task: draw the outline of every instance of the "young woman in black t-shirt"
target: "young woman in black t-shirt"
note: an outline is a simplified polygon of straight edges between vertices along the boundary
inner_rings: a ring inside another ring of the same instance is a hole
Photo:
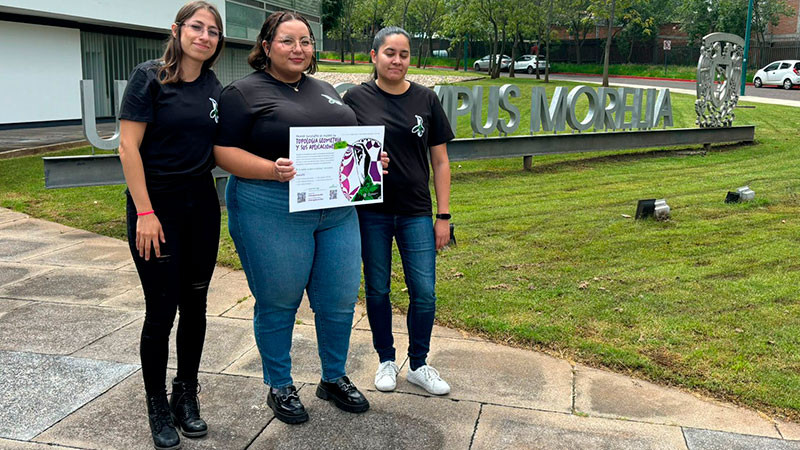
[[[289,182],[296,174],[293,163],[289,158],[289,128],[293,126],[341,126],[358,125],[353,111],[342,102],[332,85],[308,76],[316,70],[313,33],[306,19],[293,12],[275,12],[264,22],[248,61],[256,71],[226,87],[220,101],[220,127],[214,150],[217,164],[231,173],[226,195],[230,232],[255,299],[254,331],[262,362],[264,383],[270,387],[266,401],[280,421],[292,424],[306,422],[308,415],[293,384],[290,354],[295,315],[305,289],[314,312],[318,347],[322,368],[322,378],[316,390],[317,397],[330,400],[339,408],[349,412],[364,412],[370,407],[368,401],[346,376],[345,367],[354,310],[360,282],[360,241],[355,207],[346,207],[289,213]]]
[[[140,353],[152,438],[157,449],[175,449],[181,445],[176,426],[187,438],[207,435],[207,425],[199,416],[197,379],[206,327],[206,297],[216,260],[219,240],[220,210],[211,170],[214,166],[212,144],[218,121],[217,104],[222,87],[210,68],[223,48],[221,16],[215,6],[203,1],[195,1],[187,4],[178,11],[163,58],[141,64],[133,70],[124,95],[120,114],[121,124],[119,153],[128,187],[127,198],[128,237],[131,251],[144,291],[146,312],[141,337]],[[177,374],[172,384],[172,394],[168,404],[165,388],[169,335],[178,309],[180,313],[177,334]]]
[[[449,242],[449,220],[450,170],[446,144],[454,136],[438,98],[433,91],[405,79],[410,59],[410,38],[402,28],[390,27],[377,32],[370,55],[375,68],[374,80],[351,89],[346,94],[344,100],[355,112],[360,125],[385,125],[385,147],[392,159],[392,169],[384,178],[384,203],[358,207],[368,317],[380,363],[374,380],[377,390],[388,391],[394,390],[399,369],[396,364],[392,330],[391,305],[389,296],[392,252],[392,238],[396,240],[401,257],[410,300],[407,319],[409,334],[409,367],[407,379],[432,394],[441,395],[449,393],[450,387],[433,367],[426,363],[435,313],[435,252]],[[436,221],[431,223],[432,205],[429,188],[429,158],[433,171],[437,208]]]

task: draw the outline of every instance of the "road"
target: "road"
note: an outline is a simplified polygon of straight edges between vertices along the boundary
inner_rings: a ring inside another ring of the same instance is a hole
[[[793,106],[800,106],[800,89],[796,88],[789,91],[779,88],[769,87],[757,89],[747,85],[743,101],[749,101],[778,104]],[[695,82],[672,80],[640,79],[635,78],[609,77],[609,82],[614,85],[645,87],[667,88],[676,93],[696,94]],[[556,80],[595,84],[601,83],[603,77],[595,76],[556,74],[551,74],[551,79]],[[535,75],[530,75],[517,73],[514,77],[523,78],[535,78]],[[501,77],[508,77],[508,73],[503,73]]]

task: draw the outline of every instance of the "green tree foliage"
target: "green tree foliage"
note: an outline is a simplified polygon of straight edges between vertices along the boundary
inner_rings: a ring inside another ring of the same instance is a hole
[[[678,16],[682,29],[688,34],[691,41],[697,43],[705,35],[714,32],[723,32],[735,34],[744,37],[746,30],[746,21],[748,5],[748,0],[683,0],[681,6],[678,10]],[[751,32],[761,47],[766,43],[766,33],[770,25],[777,25],[782,16],[790,16],[795,13],[785,0],[753,0],[754,9],[751,27]]]
[[[560,22],[566,29],[570,35],[575,45],[577,63],[581,64],[582,60],[581,55],[581,48],[589,32],[595,29],[596,22],[590,9],[591,5],[591,0],[560,0],[562,12]]]

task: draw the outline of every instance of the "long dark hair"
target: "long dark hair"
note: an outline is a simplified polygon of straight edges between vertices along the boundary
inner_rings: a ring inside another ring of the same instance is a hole
[[[376,54],[379,52],[380,47],[384,44],[387,37],[396,34],[400,34],[406,37],[409,43],[410,48],[411,39],[409,34],[403,28],[392,26],[388,26],[390,27],[385,27],[378,31],[373,39],[372,50],[374,50]],[[378,78],[377,69],[373,63],[373,70],[372,74],[374,80]]]
[[[181,7],[177,14],[174,22],[178,27],[175,35],[170,34],[165,45],[165,51],[160,60],[164,62],[158,70],[157,75],[162,84],[176,83],[181,81],[182,72],[181,63],[183,55],[181,44],[182,25],[189,19],[199,10],[204,9],[208,11],[215,17],[216,25],[220,33],[215,53],[207,60],[203,62],[202,69],[205,70],[213,66],[220,54],[224,46],[223,27],[223,22],[220,14],[216,6],[205,1],[198,0],[190,2]]]
[[[280,24],[293,20],[298,20],[305,24],[308,29],[309,35],[313,42],[315,39],[309,22],[299,13],[287,11],[277,11],[268,16],[262,26],[248,57],[248,64],[256,70],[261,71],[271,67],[271,59],[267,56],[262,44],[266,42],[271,45]],[[306,69],[306,73],[313,74],[317,71],[317,62],[315,53],[312,53],[311,65]]]

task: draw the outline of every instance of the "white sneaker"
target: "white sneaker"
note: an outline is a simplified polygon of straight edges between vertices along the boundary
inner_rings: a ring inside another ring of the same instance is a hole
[[[418,368],[416,371],[409,368],[407,375],[407,379],[408,381],[421,387],[431,394],[438,395],[444,395],[450,393],[450,387],[439,375],[438,371],[429,365],[425,365]]]
[[[387,391],[393,391],[396,387],[396,378],[400,368],[394,363],[396,362],[389,360],[391,361],[386,361],[380,364],[376,372],[374,383],[377,390],[386,392]]]

